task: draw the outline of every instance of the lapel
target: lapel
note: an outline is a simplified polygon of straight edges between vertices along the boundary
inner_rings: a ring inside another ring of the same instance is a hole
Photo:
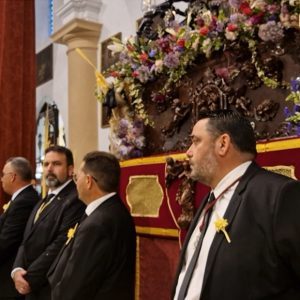
[[[249,181],[255,174],[260,168],[253,162],[248,168],[245,173],[242,177],[232,197],[225,213],[224,217],[228,222],[228,227],[226,228],[230,237],[230,228],[242,200],[242,195],[246,188]],[[207,260],[205,271],[203,282],[203,286],[202,291],[203,291],[208,278],[210,271],[211,273],[212,266],[219,248],[222,242],[227,242],[223,234],[216,234],[213,240],[212,244],[210,248],[209,253]]]
[[[69,243],[65,243],[54,261],[51,266],[48,273],[48,277],[56,276],[54,275],[53,275],[56,271],[57,266],[61,263],[65,265],[65,262],[66,258],[69,258],[72,252],[73,245],[75,240],[76,236],[81,229],[81,228],[87,220],[87,219],[92,217],[90,216],[98,212],[99,212],[108,205],[112,204],[115,199],[117,199],[117,195],[114,196],[108,199],[94,210],[91,215],[88,216],[79,222],[77,229],[74,234],[73,238],[71,239]],[[97,218],[95,219],[98,219],[98,215]]]
[[[49,205],[49,206],[45,208],[45,209],[39,217],[37,221],[34,224],[34,220],[35,216],[43,201],[43,199],[38,202],[30,216],[29,220],[27,224],[24,239],[27,240],[38,226],[37,225],[41,223],[49,213],[53,211],[61,202],[61,201],[74,191],[76,190],[76,188],[75,184],[72,180],[66,187],[57,194]]]

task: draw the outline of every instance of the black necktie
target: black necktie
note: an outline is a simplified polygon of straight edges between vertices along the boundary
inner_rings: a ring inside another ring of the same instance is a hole
[[[47,204],[55,195],[56,194],[51,193],[49,194],[44,198],[43,203]]]
[[[215,196],[212,192],[209,197],[209,199],[204,209],[203,224],[203,228],[200,235],[197,245],[191,260],[186,271],[182,284],[180,288],[178,296],[178,300],[182,300],[185,299],[186,294],[196,265],[198,259],[202,244],[205,233],[207,229],[212,211],[213,206],[210,206],[211,202],[215,200]]]

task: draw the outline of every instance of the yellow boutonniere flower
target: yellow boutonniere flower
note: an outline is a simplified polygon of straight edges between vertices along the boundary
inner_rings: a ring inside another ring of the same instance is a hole
[[[68,238],[66,242],[66,245],[69,243],[74,236],[78,226],[78,223],[75,223],[77,224],[73,227],[75,228],[71,228],[68,230],[67,237]]]
[[[222,231],[223,232],[228,243],[231,243],[230,237],[229,236],[226,230],[227,229],[225,229],[228,224],[228,223],[227,219],[221,218],[217,215],[217,220],[214,222],[217,233],[218,232]]]
[[[3,205],[3,207],[2,207],[4,212],[8,209],[10,205],[10,200],[9,202]]]

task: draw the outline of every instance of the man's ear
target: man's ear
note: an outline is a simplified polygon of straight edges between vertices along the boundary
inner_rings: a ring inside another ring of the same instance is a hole
[[[91,175],[86,175],[86,184],[88,189],[91,189],[93,183],[93,179]]]
[[[216,149],[217,153],[221,156],[225,156],[229,149],[231,143],[231,139],[229,135],[226,133],[225,133],[218,137],[218,138],[216,142]]]
[[[68,176],[71,177],[73,176],[74,172],[74,167],[75,166],[72,165],[68,166]]]

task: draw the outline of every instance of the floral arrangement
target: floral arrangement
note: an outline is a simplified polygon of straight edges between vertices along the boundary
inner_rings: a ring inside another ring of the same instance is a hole
[[[217,1],[207,1],[207,5],[200,8],[190,5],[186,15],[186,19],[182,22],[176,21],[172,13],[165,15],[163,28],[159,28],[157,38],[153,39],[142,37],[130,37],[123,43],[115,38],[109,48],[120,60],[109,69],[105,75],[114,77],[113,85],[117,94],[123,98],[127,106],[127,114],[120,117],[118,121],[113,122],[112,131],[112,138],[115,148],[120,148],[119,158],[130,158],[136,155],[140,156],[144,145],[143,128],[140,124],[154,126],[153,122],[147,112],[143,98],[146,83],[150,82],[160,77],[165,79],[161,90],[151,95],[152,102],[160,104],[167,100],[168,95],[172,90],[173,85],[187,73],[188,67],[193,65],[199,56],[211,57],[212,53],[229,48],[231,44],[237,41],[241,41],[247,44],[252,53],[252,62],[256,69],[258,76],[266,86],[273,88],[282,87],[286,88],[286,84],[267,76],[257,62],[256,57],[257,46],[261,41],[277,43],[282,40],[286,29],[299,27],[300,0],[280,0],[276,1],[260,0],[221,0]],[[299,84],[297,90],[293,89],[289,99],[299,104]],[[100,91],[99,98],[104,99],[106,94]],[[298,122],[300,118],[299,112],[295,112]],[[216,13],[215,6],[219,7]],[[138,136],[137,140],[133,137]]]

